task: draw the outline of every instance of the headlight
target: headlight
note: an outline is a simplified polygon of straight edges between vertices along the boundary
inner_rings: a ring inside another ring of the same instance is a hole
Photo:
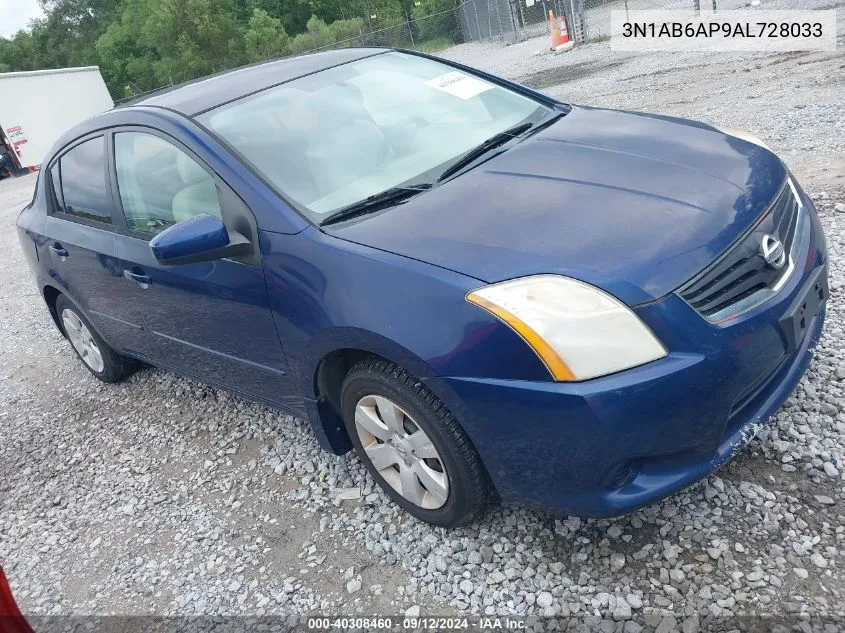
[[[508,325],[522,337],[540,358],[557,381],[580,381],[628,369],[666,356],[667,351],[646,325],[626,306],[610,295],[588,284],[566,277],[554,275],[537,275],[494,284],[468,293],[466,299],[490,312]]]
[[[727,135],[735,137],[760,146],[767,150],[772,151],[770,147],[762,140],[749,132],[741,130],[729,128],[723,128],[716,126],[712,126],[717,130]]]

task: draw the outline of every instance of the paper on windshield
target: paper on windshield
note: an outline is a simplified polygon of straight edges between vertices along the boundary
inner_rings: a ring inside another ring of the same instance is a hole
[[[493,89],[494,85],[479,79],[467,75],[460,72],[450,72],[435,78],[427,82],[426,85],[447,93],[464,100],[467,100],[489,90]]]

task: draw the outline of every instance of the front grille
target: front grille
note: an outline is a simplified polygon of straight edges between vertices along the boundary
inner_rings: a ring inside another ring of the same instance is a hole
[[[783,278],[790,274],[793,266],[790,256],[798,222],[800,205],[788,180],[773,203],[754,227],[734,244],[728,252],[679,290],[678,294],[700,314],[709,320],[722,320],[735,314],[732,308],[741,307],[741,311],[758,303],[752,300],[757,295],[768,297]],[[787,258],[785,265],[779,269],[767,264],[761,250],[761,243],[765,235],[774,236],[782,242]]]

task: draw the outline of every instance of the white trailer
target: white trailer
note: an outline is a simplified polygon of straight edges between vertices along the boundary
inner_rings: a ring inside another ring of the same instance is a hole
[[[20,169],[39,167],[50,148],[61,135],[75,124],[114,107],[114,103],[106,87],[98,67],[87,67],[6,73],[0,73],[0,139],[6,146]]]

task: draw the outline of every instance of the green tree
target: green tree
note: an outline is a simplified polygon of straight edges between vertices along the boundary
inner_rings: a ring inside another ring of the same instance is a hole
[[[39,66],[46,67],[79,66],[96,64],[100,61],[95,45],[97,40],[113,21],[119,17],[120,11],[119,3],[112,0],[41,0],[40,4],[45,12],[45,18],[37,21],[32,30],[32,35],[36,40],[40,55]]]
[[[357,44],[362,33],[363,27],[363,18],[358,17],[355,17],[343,20],[336,20],[328,25],[332,34],[333,40],[343,46],[352,46]]]
[[[269,15],[266,11],[256,8],[249,20],[244,37],[244,48],[247,60],[254,62],[276,58],[290,53],[290,39],[280,20]]]
[[[101,60],[100,68],[107,85],[115,98],[130,97],[152,90],[160,86],[155,74],[154,63],[160,58],[156,50],[143,42],[140,33],[145,20],[146,4],[145,0],[124,0],[122,14],[119,20],[112,22],[96,43],[96,48]]]
[[[435,40],[444,40],[448,42],[458,42],[461,37],[460,24],[454,0],[419,0],[419,5],[415,5],[412,12],[418,31],[418,38],[423,42]]]
[[[292,34],[301,33],[306,30],[306,24],[312,14],[312,11],[308,0],[251,0],[253,9],[258,8],[264,10],[271,16],[280,20],[287,33]]]
[[[140,30],[142,45],[155,51],[159,58],[152,63],[156,79],[161,85],[173,84],[233,67],[243,62],[243,33],[233,16],[233,0],[144,0],[146,5]]]
[[[35,40],[30,31],[20,31],[10,39],[0,38],[0,72],[35,70],[41,68],[39,64],[39,54]]]
[[[366,6],[364,0],[310,0],[309,5],[312,13],[321,19],[330,24],[336,21],[346,20],[351,18],[362,17]]]
[[[39,0],[46,15],[10,38],[0,38],[0,72],[98,64],[110,91],[116,99],[128,97],[237,66],[246,62],[273,58],[290,52],[361,43],[381,43],[407,46],[409,35],[407,17],[411,0]],[[426,9],[451,6],[454,0],[422,0]],[[379,35],[368,38],[361,33],[372,29],[383,29]],[[432,36],[438,36],[447,29],[445,24],[433,29]]]

